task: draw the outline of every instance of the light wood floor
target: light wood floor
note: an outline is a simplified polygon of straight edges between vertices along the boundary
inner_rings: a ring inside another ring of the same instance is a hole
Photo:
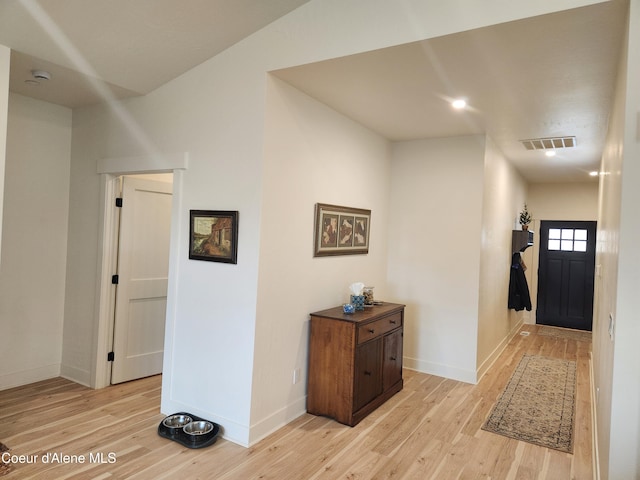
[[[251,448],[244,448],[222,439],[209,448],[191,450],[157,435],[157,426],[164,417],[159,411],[161,378],[153,377],[95,391],[59,378],[0,392],[0,441],[10,447],[12,455],[39,456],[35,463],[12,465],[12,470],[2,479],[204,479],[208,480],[251,479],[303,480],[316,479],[538,479],[592,479],[590,382],[589,371],[590,342],[553,338],[535,334],[538,326],[528,325],[523,328],[532,332],[529,336],[516,335],[497,362],[477,386],[405,370],[405,388],[354,428],[344,426],[329,419],[305,414]],[[570,455],[486,432],[480,428],[524,352],[577,361],[578,380],[574,455]],[[86,455],[86,463],[52,464],[41,461],[45,453],[64,455]],[[103,456],[104,464],[89,462],[89,453]]]

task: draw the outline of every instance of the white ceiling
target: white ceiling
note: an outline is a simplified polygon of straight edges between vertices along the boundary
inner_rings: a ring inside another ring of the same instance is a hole
[[[598,168],[608,121],[626,10],[626,1],[615,0],[591,6],[432,39],[425,41],[278,71],[277,76],[391,140],[398,140],[487,133],[530,182],[589,181],[588,172]],[[10,91],[72,107],[95,103],[108,94],[119,98],[145,94],[218,53],[309,0],[61,0],[1,0],[0,5],[0,43],[12,48]],[[519,139],[576,135],[577,147],[558,151],[557,157],[547,158],[539,151],[525,151]],[[52,73],[52,79],[33,88],[24,84],[32,69],[43,69]],[[471,107],[462,112],[452,112],[446,100],[459,96],[466,97]]]
[[[102,101],[105,96],[120,98],[146,94],[217,54],[310,0],[22,0],[0,0],[0,44],[12,48],[10,87],[11,91],[74,108]],[[52,73],[52,80],[33,87],[25,84],[33,69],[42,69]]]
[[[616,1],[489,27],[381,50],[278,71],[275,75],[392,140],[399,140],[487,133],[527,179],[534,182],[589,181],[588,172],[598,169],[608,121],[626,10],[625,2]],[[542,151],[527,151],[519,141],[524,139],[575,135],[578,147],[558,151],[555,157],[547,158]],[[465,96],[470,106],[465,112],[453,111],[448,100]]]

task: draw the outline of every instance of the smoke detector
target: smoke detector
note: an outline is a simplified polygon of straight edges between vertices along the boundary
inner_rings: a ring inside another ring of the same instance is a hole
[[[575,147],[577,144],[575,136],[567,136],[563,137],[559,137],[539,138],[523,140],[520,140],[524,147],[528,150],[542,150],[566,148]]]
[[[51,75],[49,72],[42,70],[32,70],[31,73],[33,77],[37,80],[49,80],[51,79]]]

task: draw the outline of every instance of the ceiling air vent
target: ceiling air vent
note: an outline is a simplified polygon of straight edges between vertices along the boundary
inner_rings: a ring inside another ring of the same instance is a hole
[[[564,137],[558,137],[542,138],[522,140],[521,141],[524,147],[528,150],[538,150],[555,149],[575,147],[577,145],[575,136],[568,136]]]

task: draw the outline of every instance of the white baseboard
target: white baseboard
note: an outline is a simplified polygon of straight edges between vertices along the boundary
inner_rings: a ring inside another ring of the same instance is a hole
[[[522,319],[516,323],[516,324],[504,339],[498,345],[494,350],[480,366],[477,370],[477,381],[479,382],[482,377],[491,367],[499,357],[511,340],[518,332],[525,322],[524,323]]]
[[[436,363],[408,357],[403,357],[403,367],[412,370],[428,374],[460,381],[467,383],[474,384],[476,383],[476,371],[461,369],[460,368]]]
[[[228,419],[217,416],[210,412],[206,412],[185,404],[173,401],[163,401],[161,407],[161,411],[164,415],[168,415],[179,412],[188,412],[213,422],[218,423],[221,427],[221,436],[225,439],[244,447],[249,447],[253,445],[306,412],[306,395],[262,420],[248,427]]]
[[[249,446],[253,445],[303,414],[306,413],[306,395],[291,403],[251,426]]]
[[[601,480],[600,472],[599,455],[598,440],[597,417],[597,399],[594,379],[593,360],[593,353],[591,351],[589,357],[591,393],[591,405],[592,437],[592,448],[593,470],[593,480]]]
[[[161,412],[165,415],[170,415],[179,412],[187,412],[220,425],[221,429],[220,435],[225,439],[244,447],[249,447],[250,428],[246,425],[241,424],[231,420],[197,408],[187,404],[173,400],[163,400],[161,402]]]
[[[79,384],[89,387],[91,386],[91,375],[89,371],[81,369],[71,366],[62,364],[60,370],[60,376],[64,378]]]
[[[494,350],[476,371],[462,369],[450,366],[408,357],[404,357],[403,362],[403,367],[411,370],[473,384],[477,384],[483,376],[495,362],[511,340],[518,332],[524,323],[520,320]]]
[[[43,366],[0,375],[0,390],[3,390],[53,378],[60,376],[61,364],[52,364]]]

